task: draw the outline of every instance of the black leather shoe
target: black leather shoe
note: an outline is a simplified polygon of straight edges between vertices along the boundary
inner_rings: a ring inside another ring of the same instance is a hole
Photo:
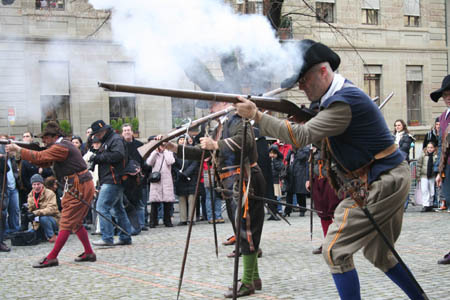
[[[119,241],[114,243],[114,245],[130,245],[132,244],[132,240],[131,239],[129,240],[120,240],[119,238]]]
[[[438,264],[450,264],[450,252],[446,254],[443,259],[438,260]]]
[[[270,221],[281,221],[279,220],[281,219],[276,216],[271,215],[267,220]]]
[[[253,285],[248,285],[241,282],[238,282],[237,288],[237,292],[236,297],[241,297],[250,295],[255,293],[255,289]],[[225,298],[233,298],[233,290],[229,290],[224,294]]]
[[[290,213],[284,213],[283,216],[286,217],[290,217]]]
[[[173,227],[173,224],[171,223],[165,223],[164,225],[167,227]]]
[[[45,257],[39,261],[31,266],[34,268],[45,268],[49,267],[58,266],[58,260],[57,258],[53,259],[48,259]]]
[[[0,252],[9,252],[11,250],[6,244],[2,243],[0,243]]]
[[[182,222],[181,221],[176,225],[179,226],[186,226],[187,224],[187,222],[186,221]]]
[[[253,285],[256,291],[257,290],[262,290],[262,283],[261,279],[257,279],[253,281]],[[232,291],[233,290],[233,286],[229,286],[228,289]],[[242,279],[237,280],[240,282],[241,280]]]

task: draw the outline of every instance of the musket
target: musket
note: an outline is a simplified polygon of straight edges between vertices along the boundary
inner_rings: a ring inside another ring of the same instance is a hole
[[[37,143],[34,142],[32,143],[20,141],[16,141],[11,139],[0,139],[0,144],[4,145],[11,144],[15,144],[23,148],[36,151],[42,151],[48,149],[44,147],[42,147]]]
[[[227,114],[236,109],[231,106],[225,109],[198,119],[191,122],[189,128],[183,127],[179,128],[172,131],[168,134],[164,136],[159,140],[153,140],[149,142],[138,148],[138,153],[142,156],[145,161],[153,150],[154,151],[160,144],[167,142],[183,134],[185,134],[188,129],[196,127],[204,123],[222,116]]]
[[[258,108],[287,114],[290,117],[299,122],[306,122],[317,114],[303,105],[299,106],[288,100],[270,97],[265,95],[275,95],[288,89],[279,88],[262,96],[254,96],[235,94],[210,92],[180,89],[169,89],[120,84],[104,82],[98,82],[98,86],[110,91],[117,92],[123,92],[139,94],[161,96],[168,97],[185,98],[199,100],[218,102],[239,103],[238,96],[245,98],[248,98],[255,103]]]
[[[385,105],[392,97],[394,94],[394,92],[391,92],[386,98],[379,106],[380,111]]]

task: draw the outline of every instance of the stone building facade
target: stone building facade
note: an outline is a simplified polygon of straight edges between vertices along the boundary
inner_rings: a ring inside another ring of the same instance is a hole
[[[151,97],[138,95],[105,92],[97,86],[97,81],[120,81],[124,83],[134,83],[134,61],[121,52],[121,46],[111,41],[111,31],[108,25],[109,11],[94,10],[87,0],[70,1],[66,0],[49,0],[45,1],[25,0],[16,0],[10,5],[0,4],[0,102],[0,130],[18,137],[26,130],[30,130],[34,133],[40,133],[43,121],[56,117],[59,121],[68,120],[72,126],[72,132],[83,137],[87,127],[95,120],[102,119],[108,122],[118,115],[138,118],[140,135],[144,137],[152,133],[164,132],[172,127],[170,98],[153,105]],[[40,7],[43,2],[46,6]]]
[[[338,52],[342,61],[338,71],[374,97],[378,96],[382,100],[392,92],[395,94],[382,110],[387,122],[392,130],[395,119],[402,119],[410,124],[409,128],[419,141],[424,133],[429,131],[435,119],[446,107],[441,101],[436,104],[430,100],[429,93],[440,87],[443,76],[448,74],[449,59],[447,41],[448,7],[450,2],[445,0],[326,0],[304,1],[284,0],[283,15],[290,18],[293,38],[298,39],[310,38],[328,45]],[[306,101],[299,92],[291,92],[290,96],[300,102]]]
[[[0,126],[2,131],[19,136],[25,130],[40,132],[42,123],[48,118],[66,119],[70,121],[74,133],[82,134],[92,121],[99,119],[109,121],[119,116],[138,117],[141,137],[168,131],[174,124],[174,118],[181,119],[185,114],[173,117],[173,104],[178,100],[165,99],[154,102],[151,96],[134,95],[106,92],[97,87],[97,81],[120,81],[126,83],[134,83],[134,61],[121,52],[121,47],[112,41],[110,27],[108,22],[109,12],[92,9],[87,0],[70,1],[66,0],[16,0],[10,5],[0,4]],[[309,0],[305,1],[285,0],[283,8],[284,24],[291,31],[289,36],[295,40],[308,38],[323,42],[337,51],[343,60],[338,71],[375,97],[383,99],[393,91],[394,96],[383,109],[383,113],[390,127],[397,119],[403,119],[411,124],[410,130],[420,138],[431,126],[432,122],[444,109],[443,104],[430,101],[429,93],[440,86],[442,78],[448,73],[449,59],[447,43],[448,0]],[[253,13],[263,13],[268,1],[248,0],[229,0],[236,2],[237,9],[242,11],[242,5],[250,2]],[[285,96],[299,103],[307,103],[303,94],[297,91],[290,91]],[[190,114],[200,114],[194,107],[189,107]],[[187,82],[184,88],[195,88],[193,84]]]

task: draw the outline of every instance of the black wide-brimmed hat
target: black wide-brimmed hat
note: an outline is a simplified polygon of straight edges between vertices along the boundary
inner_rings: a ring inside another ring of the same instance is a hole
[[[443,97],[442,96],[442,93],[446,90],[450,90],[450,75],[447,75],[443,80],[441,86],[441,88],[435,91],[430,94],[431,99],[435,102],[438,102],[439,98]]]
[[[299,73],[294,75],[291,77],[284,80],[281,84],[281,88],[290,88],[294,86],[305,74],[312,67],[318,63],[327,62],[329,63],[333,71],[334,71],[339,67],[340,63],[340,58],[337,53],[336,53],[327,46],[319,42],[314,41],[309,39],[306,39],[299,42],[298,43],[299,50],[301,51],[303,63]]]
[[[56,121],[49,121],[43,131],[38,137],[43,138],[41,137],[48,136],[64,136],[65,134],[62,130],[59,125]]]
[[[109,126],[102,120],[98,120],[94,122],[93,122],[91,126],[92,131],[91,135],[94,135],[105,129],[109,128]]]

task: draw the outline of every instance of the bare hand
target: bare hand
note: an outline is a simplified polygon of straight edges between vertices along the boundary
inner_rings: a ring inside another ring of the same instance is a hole
[[[440,175],[441,174],[438,174],[435,180],[437,186],[440,187],[442,183],[442,179]]]
[[[200,138],[200,140],[201,148],[207,150],[215,150],[219,149],[218,144],[218,143],[211,138],[209,137],[202,137],[204,138]]]
[[[306,181],[305,184],[306,190],[309,191],[310,191],[310,181]]]
[[[164,135],[159,134],[161,135],[157,135],[155,138],[155,140],[162,140],[163,136]]]
[[[39,174],[42,174],[43,170],[43,168],[39,168],[38,171]]]
[[[261,112],[258,111],[258,109],[255,104],[251,101],[240,96],[237,97],[240,102],[234,104],[237,110],[237,113],[242,117],[255,120],[256,122],[260,120],[261,116]]]
[[[7,144],[5,148],[7,153],[11,153],[20,152],[21,148],[21,147],[15,144]]]

